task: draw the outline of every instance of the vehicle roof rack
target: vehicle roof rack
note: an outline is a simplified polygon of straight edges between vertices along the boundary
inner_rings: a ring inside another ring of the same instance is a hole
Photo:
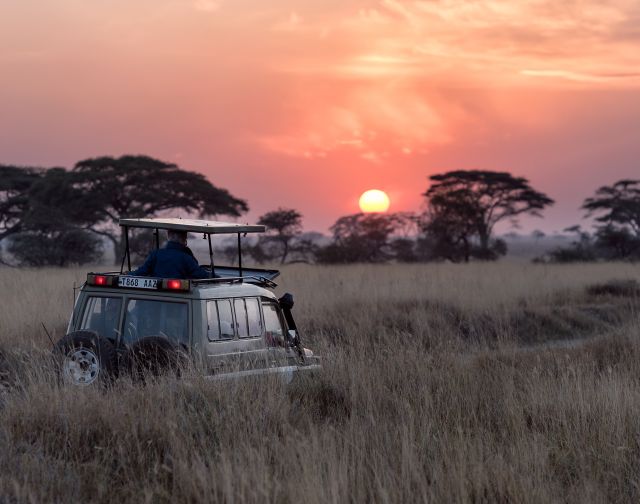
[[[209,284],[230,283],[230,284],[241,283],[248,283],[264,287],[272,288],[276,288],[278,284],[267,278],[259,276],[249,275],[251,276],[228,277],[224,277],[204,279],[192,279],[191,282],[197,286]]]
[[[242,224],[219,221],[215,221],[192,219],[164,218],[130,219],[124,218],[119,220],[119,225],[123,227],[138,228],[146,228],[171,230],[209,234],[263,233],[267,228],[263,225],[256,225]]]
[[[131,269],[131,258],[129,242],[129,228],[149,228],[154,230],[156,249],[158,249],[160,244],[159,229],[189,232],[203,233],[208,242],[211,273],[211,277],[215,278],[215,269],[211,239],[211,234],[237,234],[238,266],[238,277],[242,279],[243,274],[241,238],[249,233],[262,233],[266,231],[266,227],[262,225],[239,224],[230,222],[201,220],[195,219],[165,218],[138,218],[134,219],[120,218],[119,225],[124,228],[125,248],[121,263],[120,273],[124,273],[124,265],[126,259],[129,272]]]

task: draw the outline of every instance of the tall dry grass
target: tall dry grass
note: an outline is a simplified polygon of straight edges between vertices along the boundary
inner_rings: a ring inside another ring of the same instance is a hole
[[[609,280],[640,280],[640,267],[622,264],[561,266],[503,264],[323,267],[295,266],[284,270],[281,284],[296,295],[295,311],[307,345],[324,356],[324,371],[319,377],[286,386],[273,378],[229,383],[209,383],[195,376],[179,381],[163,378],[141,387],[121,379],[111,390],[61,388],[47,366],[48,341],[40,322],[62,335],[72,302],[70,286],[84,275],[76,270],[0,271],[3,293],[0,297],[0,370],[9,386],[0,396],[0,501],[17,502],[349,502],[637,502],[640,497],[640,402],[638,294],[635,289]]]

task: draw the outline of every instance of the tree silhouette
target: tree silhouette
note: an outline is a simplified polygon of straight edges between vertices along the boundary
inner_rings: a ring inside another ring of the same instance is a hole
[[[427,201],[424,230],[434,238],[440,248],[444,249],[443,256],[460,257],[467,262],[472,255],[479,258],[492,259],[505,250],[503,242],[492,240],[492,234],[497,223],[506,220],[510,220],[515,223],[518,216],[524,214],[540,216],[540,211],[554,202],[546,195],[531,188],[527,179],[514,176],[507,172],[501,172],[474,170],[459,170],[431,176],[432,185],[423,195]],[[478,246],[474,248],[474,240],[478,241]]]
[[[427,240],[422,245],[427,251],[425,259],[436,259],[443,258],[455,262],[464,261],[468,262],[471,257],[473,244],[472,240],[476,233],[475,223],[476,215],[473,203],[465,194],[460,194],[455,197],[443,197],[439,196],[431,198],[428,205],[424,216],[423,225]]]
[[[74,186],[72,174],[63,168],[51,168],[42,172],[39,178],[33,182],[26,194],[30,202],[23,213],[21,220],[23,229],[33,231],[39,231],[58,230],[66,228],[84,228],[96,221],[99,217],[98,210],[94,202],[90,204],[85,200],[85,196],[80,188]]]
[[[580,225],[574,225],[563,229],[564,232],[572,234],[576,238],[567,246],[561,247],[557,247],[548,253],[548,257],[551,262],[563,263],[578,262],[587,262],[597,260],[597,254],[595,244],[593,238],[589,232],[583,230]],[[545,262],[545,258],[540,258],[540,262]]]
[[[42,176],[43,170],[37,168],[0,165],[0,241],[14,234],[21,232],[23,228],[23,218],[25,213],[29,207],[29,191],[32,185]]]
[[[98,237],[84,230],[69,228],[64,229],[50,230],[46,232],[28,231],[20,233],[12,237],[8,249],[20,265],[35,267],[50,266],[57,266],[62,267],[74,264],[79,265],[86,264],[97,261],[102,254],[102,244]]]
[[[612,260],[631,259],[636,259],[640,258],[640,237],[633,234],[628,227],[623,227],[610,225],[606,225],[598,228],[595,234],[596,239],[595,244],[598,251],[606,259]]]
[[[278,245],[280,249],[279,254],[281,264],[285,263],[290,251],[292,241],[302,234],[302,215],[297,211],[293,209],[278,208],[277,210],[268,212],[260,217],[256,223],[266,226],[267,229],[265,235],[261,236],[259,245],[263,246],[269,243],[274,243]]]
[[[596,245],[607,259],[622,259],[637,258],[640,254],[640,180],[628,180],[621,180],[610,186],[604,186],[599,188],[593,197],[586,199],[582,207],[587,213],[587,217],[596,216],[596,221],[601,225],[597,227],[596,236]]]
[[[23,204],[19,206],[19,212],[14,215],[15,224],[12,228],[11,238],[8,250],[20,264],[34,266],[80,264],[93,261],[101,254],[101,242],[83,228],[94,220],[94,215],[82,205],[82,194],[69,182],[69,172],[61,168],[52,168],[47,170],[30,171],[32,177],[29,186],[19,194]]]
[[[640,237],[640,180],[621,180],[610,186],[603,186],[598,189],[594,197],[586,199],[582,207],[586,211],[588,217],[598,214],[597,221],[606,225],[619,227],[629,229],[636,237]]]
[[[136,156],[127,155],[118,158],[102,157],[84,160],[77,163],[72,171],[74,188],[80,189],[83,194],[82,201],[87,210],[97,218],[87,229],[110,240],[117,260],[119,254],[123,247],[123,233],[118,229],[117,222],[120,217],[136,218],[151,217],[161,212],[177,209],[200,216],[211,215],[222,215],[239,216],[249,208],[246,202],[233,196],[227,191],[213,185],[201,174],[183,170],[176,165],[140,155]]]
[[[359,213],[339,218],[331,228],[333,236],[333,243],[317,251],[317,257],[320,262],[335,263],[374,262],[384,262],[394,257],[394,249],[392,245],[392,238],[397,231],[407,226],[405,214],[385,213],[373,213],[367,214]],[[404,249],[402,253],[408,253]]]

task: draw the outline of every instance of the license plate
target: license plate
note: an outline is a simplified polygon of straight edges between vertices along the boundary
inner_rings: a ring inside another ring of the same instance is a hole
[[[119,276],[119,287],[135,288],[146,289],[158,289],[158,279],[140,277],[124,276]]]

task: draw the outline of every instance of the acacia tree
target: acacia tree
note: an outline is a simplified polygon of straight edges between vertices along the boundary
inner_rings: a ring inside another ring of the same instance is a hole
[[[472,241],[475,234],[475,223],[476,215],[473,203],[465,194],[458,194],[456,198],[449,197],[449,195],[437,195],[431,198],[423,218],[423,228],[427,239],[425,244],[423,241],[423,248],[427,248],[426,259],[433,259],[444,258],[456,263],[462,260],[467,262],[471,259],[473,245]]]
[[[10,214],[13,224],[5,231],[5,235],[10,237],[9,251],[18,263],[33,266],[57,265],[64,266],[71,263],[80,264],[93,261],[99,257],[101,250],[101,241],[82,228],[92,221],[93,217],[81,204],[81,195],[69,182],[69,172],[61,168],[52,168],[47,170],[28,170],[19,176],[28,176],[29,185],[24,184],[18,195],[10,199],[14,204],[8,206],[15,212],[3,214],[4,222],[10,222],[7,218]]]
[[[319,250],[317,254],[319,262],[338,263],[367,262],[384,262],[394,257],[394,249],[392,245],[392,238],[399,230],[404,229],[408,226],[406,221],[410,214],[400,213],[373,213],[367,214],[359,213],[339,218],[331,228],[333,236],[333,243]]]
[[[210,215],[222,215],[239,216],[249,208],[246,202],[231,195],[227,190],[214,186],[201,174],[180,169],[177,165],[140,155],[136,156],[127,155],[118,158],[102,157],[84,160],[77,163],[72,171],[73,187],[82,191],[82,202],[87,211],[96,218],[86,229],[106,238],[112,243],[116,261],[123,247],[124,235],[117,225],[119,217],[135,218],[152,217],[163,211],[178,209],[201,216]]]
[[[23,224],[22,219],[29,205],[29,199],[28,192],[33,183],[41,176],[42,170],[37,168],[0,165],[0,245],[3,240],[19,233],[23,230]],[[0,263],[7,264],[2,256],[0,247]]]
[[[608,252],[612,258],[626,258],[636,255],[640,249],[640,180],[628,180],[621,180],[610,186],[600,187],[596,192],[594,197],[586,199],[582,207],[587,213],[587,217],[597,215],[596,220],[600,225],[596,233],[598,247]]]
[[[280,249],[279,255],[281,264],[285,263],[290,251],[292,242],[302,234],[302,215],[297,211],[293,209],[278,208],[277,210],[268,212],[260,217],[256,223],[266,226],[267,229],[265,235],[261,236],[259,245],[270,243],[277,243]]]
[[[507,172],[501,172],[474,170],[457,170],[431,176],[432,186],[423,194],[427,202],[424,229],[443,243],[446,247],[466,261],[473,255],[482,258],[495,258],[497,253],[506,251],[502,242],[496,241],[492,242],[492,234],[497,223],[507,220],[517,223],[517,217],[524,214],[541,216],[540,211],[555,202],[543,193],[535,190],[530,186],[528,180],[522,177],[515,177]],[[477,239],[478,245],[474,252],[473,243]]]
[[[621,180],[610,186],[604,186],[599,188],[596,192],[595,196],[585,200],[582,209],[586,210],[588,217],[599,214],[596,218],[597,221],[606,225],[625,228],[633,232],[636,237],[640,237],[640,180]]]
[[[37,168],[0,165],[0,241],[12,235],[20,232],[23,228],[23,217],[29,206],[29,191],[32,186],[43,174],[43,170]]]
[[[29,203],[25,209],[21,218],[22,228],[31,231],[46,231],[51,229],[74,228],[82,229],[99,218],[96,206],[86,204],[82,190],[74,186],[70,172],[62,168],[51,168],[42,172],[39,178],[33,182],[26,193]]]

